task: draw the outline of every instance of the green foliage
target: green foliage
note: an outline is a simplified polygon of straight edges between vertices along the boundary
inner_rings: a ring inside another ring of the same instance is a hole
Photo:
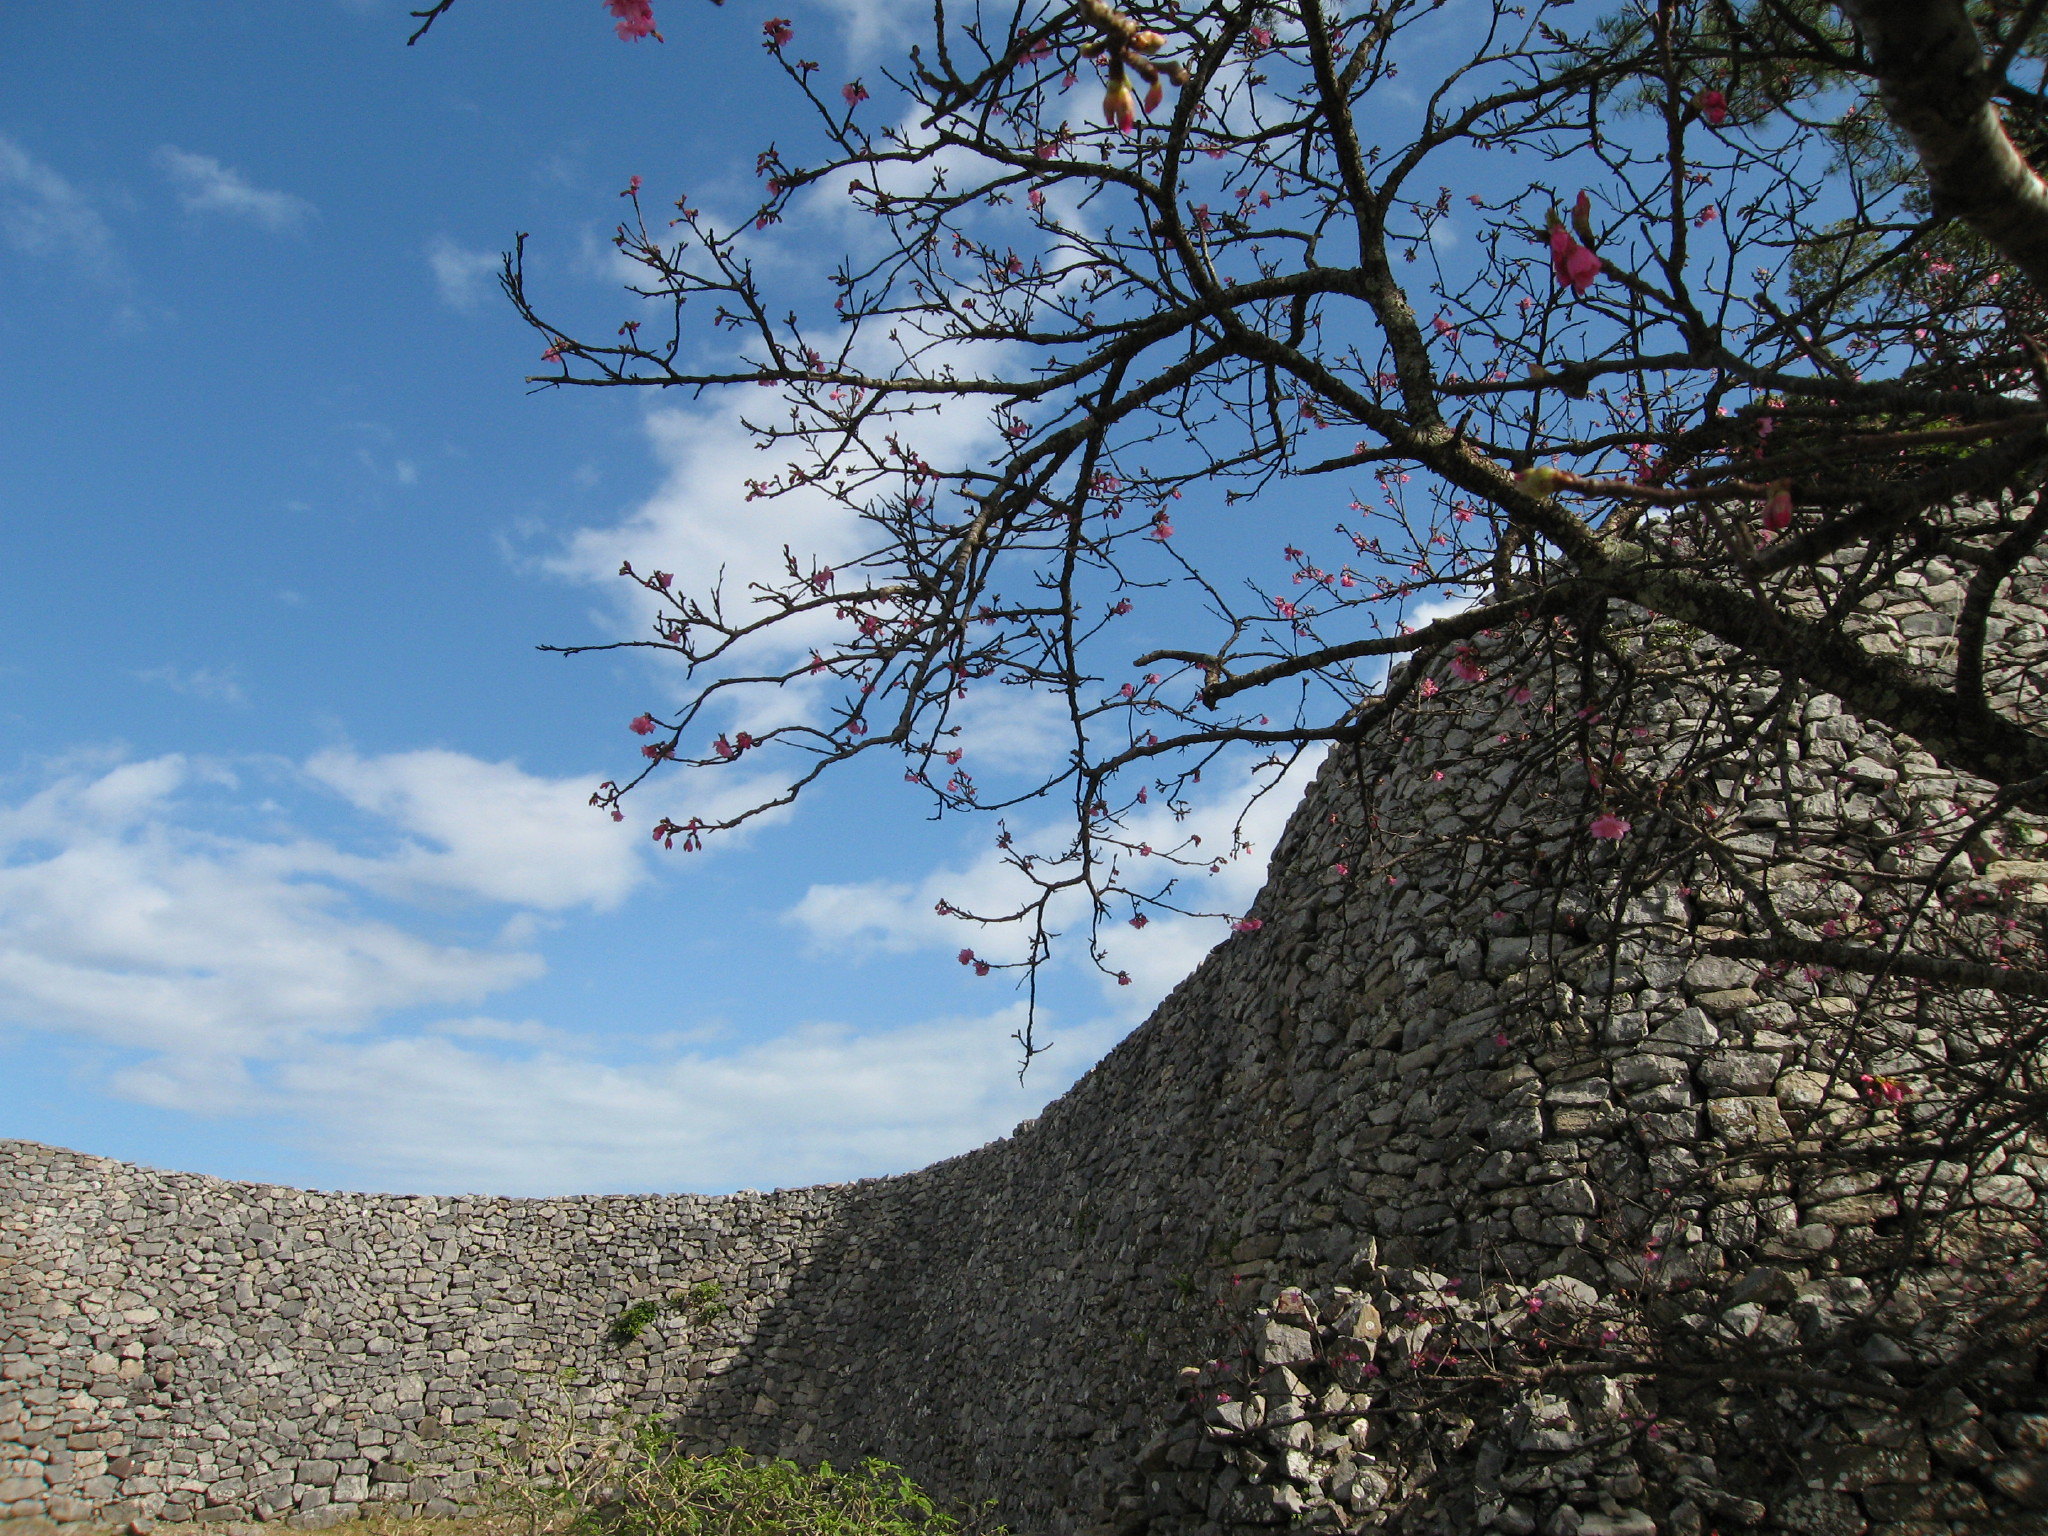
[[[577,1536],[787,1536],[953,1536],[986,1526],[945,1511],[894,1465],[870,1457],[843,1471],[825,1463],[809,1470],[787,1460],[756,1458],[738,1449],[702,1459],[678,1454],[670,1436],[655,1426],[643,1424],[635,1436],[635,1451],[613,1500],[578,1511],[568,1529]]]
[[[686,1455],[668,1427],[624,1413],[598,1417],[572,1377],[564,1376],[525,1398],[520,1419],[509,1425],[485,1427],[465,1440],[481,1471],[480,1504],[461,1536],[841,1536],[1008,1536],[981,1511],[956,1512],[942,1508],[894,1465],[871,1457],[843,1470],[826,1463],[808,1469],[788,1460],[754,1457],[738,1447],[712,1456]],[[697,1287],[681,1296],[716,1305],[716,1292]]]
[[[615,1319],[608,1331],[608,1337],[613,1344],[623,1346],[634,1341],[650,1326],[664,1316],[681,1316],[691,1323],[702,1323],[723,1315],[729,1310],[720,1286],[716,1281],[704,1280],[663,1300],[646,1299],[632,1304]]]
[[[608,1332],[609,1339],[616,1345],[623,1345],[633,1341],[664,1313],[667,1304],[654,1300],[643,1300],[628,1307],[614,1320]]]

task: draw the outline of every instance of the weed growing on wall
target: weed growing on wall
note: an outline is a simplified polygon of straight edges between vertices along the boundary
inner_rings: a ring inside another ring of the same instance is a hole
[[[648,1299],[637,1302],[627,1308],[615,1319],[608,1332],[609,1341],[621,1347],[634,1341],[650,1326],[665,1316],[680,1316],[693,1325],[706,1322],[724,1314],[729,1309],[722,1298],[722,1289],[716,1281],[705,1280],[662,1300]]]

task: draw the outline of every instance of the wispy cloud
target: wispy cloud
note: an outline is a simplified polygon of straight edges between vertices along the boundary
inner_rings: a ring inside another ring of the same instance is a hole
[[[240,173],[212,157],[164,145],[156,153],[156,162],[177,192],[182,207],[191,214],[217,214],[244,219],[276,232],[299,228],[317,215],[312,203],[291,193],[255,187]]]
[[[905,1170],[982,1145],[1035,1113],[1071,1079],[1038,1070],[1020,1084],[1009,1034],[1022,1020],[1015,1006],[992,1017],[939,1018],[885,1031],[860,1031],[832,1022],[809,1023],[723,1053],[700,1049],[649,1051],[628,1062],[557,1045],[521,1057],[473,1050],[441,1033],[317,1050],[284,1065],[273,1084],[334,1147],[381,1183],[404,1188],[486,1188],[533,1193],[656,1188],[786,1187]],[[1064,1031],[1079,1067],[1092,1062],[1123,1030],[1100,1022]]]
[[[998,961],[1019,959],[1024,935],[967,926],[941,912],[947,907],[987,914],[1013,909],[1032,893],[1029,882],[992,847],[970,863],[932,869],[918,882],[815,883],[784,917],[803,932],[814,950],[856,959],[870,954],[947,953],[966,945]],[[1220,859],[1213,875],[1205,864],[1176,870],[1175,906],[1235,916],[1248,910],[1266,878],[1268,856],[1321,761],[1320,751],[1307,753],[1246,812],[1251,785],[1215,773],[1184,819],[1156,805],[1130,819],[1123,830],[1131,842],[1171,848],[1197,832],[1205,849],[1228,850],[1233,825],[1239,829],[1248,851]],[[1191,917],[1153,908],[1142,928],[1132,928],[1118,916],[1104,926],[1099,940],[1109,972],[1126,971],[1133,979],[1127,988],[1109,982],[1105,998],[1128,1023],[1135,1023],[1229,933],[1221,917]],[[1066,930],[1067,944],[1055,953],[1076,966],[1087,964],[1085,901],[1076,895],[1053,911],[1053,925]],[[1018,842],[1030,845],[1032,830],[1018,831]],[[1132,885],[1143,884],[1134,868]]]
[[[331,752],[304,766],[169,756],[131,763],[102,756],[57,766],[37,789],[0,802],[0,1025],[90,1044],[102,1061],[102,1091],[174,1112],[259,1119],[331,1157],[357,1187],[538,1193],[651,1187],[707,1189],[802,1183],[897,1171],[976,1146],[1033,1114],[1128,1026],[1126,1020],[1060,1020],[1068,1054],[1019,1085],[1009,1036],[1017,1006],[992,995],[988,1016],[926,1018],[872,1031],[827,1016],[735,1040],[700,1021],[662,1037],[619,1036],[608,1028],[474,1011],[546,969],[529,939],[545,925],[511,923],[494,940],[448,941],[451,901],[532,914],[608,906],[639,880],[642,839],[596,815],[568,816],[557,783],[447,751],[369,757]],[[339,791],[364,819],[347,841],[310,836],[280,804],[309,789]]]
[[[551,780],[530,775],[511,764],[485,762],[466,754],[441,749],[364,758],[340,750],[321,753],[307,763],[304,772],[398,835],[394,847],[370,858],[329,866],[372,888],[393,891],[433,889],[549,912],[581,906],[614,908],[647,876],[636,839],[589,807],[587,780]]]
[[[101,282],[119,282],[124,276],[111,229],[89,198],[61,174],[35,158],[13,140],[0,135],[0,235],[12,249],[37,257],[67,262],[82,275]]]
[[[465,312],[477,309],[494,288],[502,258],[498,252],[464,247],[443,234],[429,244],[426,255],[440,298],[452,308]]]
[[[636,841],[580,803],[579,787],[445,752],[361,758],[330,752],[305,770],[278,763],[226,764],[174,755],[137,762],[78,762],[62,768],[31,795],[0,808],[0,1022],[53,1029],[154,1055],[158,1075],[213,1083],[212,1098],[249,1066],[320,1038],[361,1030],[393,1010],[473,1002],[541,974],[540,956],[501,944],[426,941],[399,916],[373,913],[364,898],[463,898],[537,912],[612,905],[644,875]],[[371,817],[353,837],[379,850],[368,854],[277,824],[276,798],[338,791]],[[213,829],[268,824],[270,836]]]
[[[137,680],[168,688],[175,692],[210,702],[240,705],[246,702],[246,696],[233,670],[204,668],[182,669],[168,665],[135,672]]]
[[[333,1033],[358,1030],[389,1009],[472,1003],[540,972],[537,955],[429,941],[362,910],[333,871],[347,862],[336,848],[300,835],[272,838],[214,832],[213,821],[252,819],[243,773],[220,764],[169,755],[143,762],[72,765],[20,802],[0,808],[0,1021],[89,1039],[143,1056],[156,1080],[177,1083],[185,1107],[228,1107],[239,1100],[250,1065]]]

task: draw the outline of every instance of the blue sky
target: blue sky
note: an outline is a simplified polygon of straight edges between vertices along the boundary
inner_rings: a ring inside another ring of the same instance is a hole
[[[1015,992],[950,962],[967,936],[929,910],[994,880],[988,824],[931,821],[901,786],[852,774],[785,819],[701,856],[658,852],[643,836],[662,801],[617,828],[584,805],[592,785],[634,763],[628,718],[674,698],[670,681],[630,655],[560,659],[533,646],[611,639],[636,627],[617,560],[686,569],[691,550],[773,551],[784,535],[738,502],[750,450],[728,407],[618,392],[530,393],[537,344],[494,291],[496,253],[528,230],[534,280],[572,315],[624,317],[607,241],[629,175],[664,197],[753,196],[752,160],[782,100],[751,7],[666,4],[667,45],[617,42],[597,0],[465,0],[415,49],[399,0],[48,0],[0,16],[0,393],[8,472],[0,484],[0,1132],[163,1166],[318,1186],[518,1193],[767,1187],[903,1170],[980,1143],[1032,1113],[1118,1039],[1224,930],[1169,920],[1121,940],[1132,988],[1063,965],[1048,980],[1049,1055],[1015,1081]],[[851,75],[874,66],[892,11],[792,8],[808,47]],[[1259,878],[1249,861],[1220,876],[1212,907],[1243,910]],[[1007,752],[1032,751],[1029,714],[987,727]]]

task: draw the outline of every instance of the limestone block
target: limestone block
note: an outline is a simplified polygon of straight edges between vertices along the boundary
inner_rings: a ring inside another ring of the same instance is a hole
[[[1789,1141],[1791,1134],[1776,1097],[1732,1097],[1710,1100],[1706,1107],[1714,1135],[1735,1146],[1753,1146]]]

